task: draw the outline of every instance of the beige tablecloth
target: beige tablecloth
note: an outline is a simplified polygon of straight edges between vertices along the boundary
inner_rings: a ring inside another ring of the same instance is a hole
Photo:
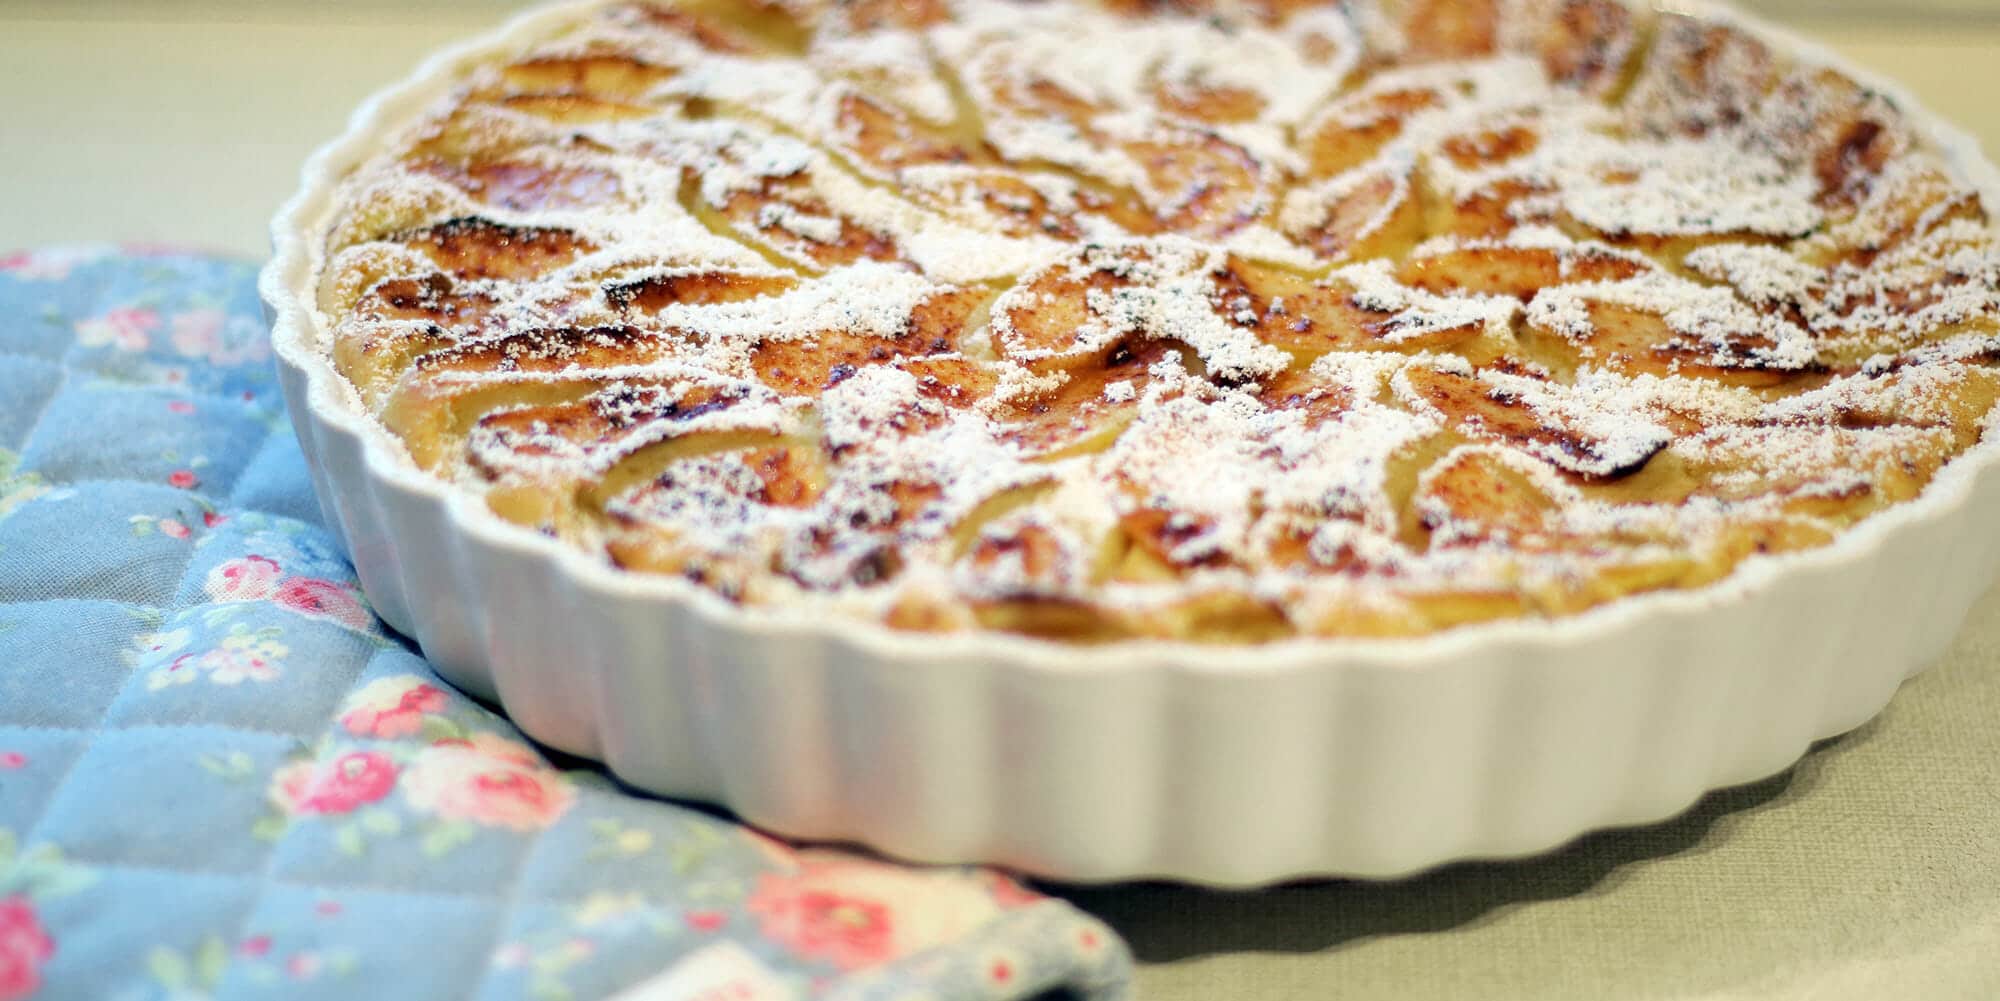
[[[1626,999],[1835,1001],[1835,999],[2000,999],[2000,669],[2000,589],[1973,612],[1972,623],[1944,662],[1907,684],[1886,714],[1856,732],[1826,743],[1784,776],[1712,795],[1691,813],[1661,826],[1593,835],[1552,856],[1526,862],[1465,864],[1396,884],[1328,883],[1222,895],[1164,885],[1066,892],[1127,936],[1141,961],[1140,998],[1375,998],[1534,1001]]]
[[[1821,749],[1785,776],[1713,796],[1688,816],[1654,828],[1596,835],[1543,860],[1458,866],[1398,885],[1326,884],[1226,895],[1153,885],[1065,892],[1124,932],[1142,960],[1141,999],[1632,999],[2000,999],[2000,725],[2000,591],[1983,601],[1951,655],[1908,686],[1883,718]],[[170,240],[261,256],[264,221],[287,192],[308,149],[334,134],[363,94],[405,72],[422,52],[492,21],[496,2],[465,0],[432,7],[376,2],[318,6],[299,0],[200,0],[167,6],[111,1],[0,3],[0,152],[0,243],[23,245],[93,239]],[[1965,20],[1929,28],[1849,22],[1807,23],[1807,31],[1907,84],[1937,110],[2000,146],[2000,25]]]

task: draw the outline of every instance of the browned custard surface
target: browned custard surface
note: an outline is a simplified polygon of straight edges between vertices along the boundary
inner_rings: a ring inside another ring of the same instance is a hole
[[[1751,555],[1811,548],[1922,490],[1942,466],[1979,441],[1995,399],[2000,262],[1979,196],[1885,97],[1719,23],[1596,0],[1233,5],[915,0],[696,0],[587,9],[513,57],[470,69],[450,96],[347,179],[326,239],[319,297],[336,366],[420,466],[484,497],[493,510],[635,572],[680,575],[739,603],[818,607],[914,630],[996,629],[1081,641],[1147,636],[1219,642],[1424,633],[1484,619],[1565,615],[1640,592],[1714,582]]]

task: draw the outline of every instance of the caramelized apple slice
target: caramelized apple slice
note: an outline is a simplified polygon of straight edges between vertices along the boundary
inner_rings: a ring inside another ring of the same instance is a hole
[[[1303,414],[1305,428],[1314,428],[1351,411],[1356,404],[1355,395],[1347,386],[1327,382],[1305,368],[1294,368],[1265,381],[1257,394],[1260,401],[1274,411],[1296,411]]]
[[[1118,346],[1100,365],[1080,366],[1058,374],[1049,384],[1011,395],[992,410],[994,419],[1002,425],[1001,438],[1020,447],[1028,457],[1055,460],[1082,452],[1100,451],[1111,443],[1131,420],[1153,379],[1152,367],[1170,357],[1182,360],[1185,349],[1169,341],[1141,341]]]
[[[1532,45],[1551,81],[1590,95],[1610,95],[1617,87],[1640,44],[1642,25],[1632,6],[1617,0],[1534,0],[1529,16],[1541,27]]]
[[[1375,159],[1387,145],[1401,135],[1410,120],[1418,114],[1444,106],[1446,99],[1434,86],[1412,84],[1407,87],[1377,87],[1339,100],[1304,129],[1303,146],[1309,165],[1308,177],[1330,178]]]
[[[1581,363],[1629,374],[1686,374],[1742,386],[1777,386],[1792,376],[1814,371],[1820,366],[1810,334],[1786,320],[1756,312],[1724,290],[1655,275],[1621,283],[1544,289],[1529,305],[1526,316],[1530,328],[1570,343]]]
[[[332,353],[336,369],[353,384],[370,409],[377,408],[418,356],[451,347],[458,339],[442,328],[432,325],[386,324],[350,319],[342,322],[333,332]]]
[[[794,443],[775,443],[688,456],[668,463],[657,475],[612,500],[605,508],[610,522],[605,552],[616,565],[631,570],[680,575],[733,599],[739,599],[768,573],[786,534],[805,522],[822,489],[825,476],[815,449]]]
[[[669,269],[638,277],[629,277],[603,286],[604,298],[617,309],[645,314],[656,314],[671,306],[698,306],[728,304],[785,293],[797,287],[797,279],[793,276],[775,273],[694,267]]]
[[[1039,373],[1099,365],[1113,351],[1143,338],[1172,340],[1189,346],[1202,360],[1202,374],[1221,383],[1243,383],[1284,370],[1292,360],[1245,327],[1224,317],[1225,306],[1216,296],[1211,276],[1222,254],[1184,241],[1135,240],[1116,243],[1086,245],[1030,274],[993,302],[991,327],[1000,356]]]
[[[1424,204],[1418,195],[1414,160],[1388,159],[1344,174],[1314,186],[1295,190],[1287,197],[1278,225],[1286,236],[1312,250],[1321,260],[1338,261],[1402,255],[1424,238],[1426,219]]]
[[[1088,211],[1084,200],[1090,196],[1075,179],[1056,175],[1026,175],[1010,169],[957,166],[948,168],[906,172],[902,177],[904,193],[920,204],[967,224],[1013,237],[1042,236],[1071,241],[1083,235],[1079,220],[1095,213]]]
[[[1508,162],[1532,153],[1541,145],[1541,134],[1536,124],[1524,120],[1484,124],[1452,135],[1439,142],[1437,149],[1454,165],[1465,170],[1485,170],[1503,166]]]
[[[1266,101],[1260,94],[1248,89],[1198,80],[1181,78],[1155,80],[1151,96],[1157,105],[1170,114],[1209,124],[1227,124],[1254,120],[1264,112]]]
[[[584,93],[619,99],[640,98],[655,86],[677,74],[678,68],[653,63],[627,52],[600,48],[572,55],[551,55],[537,56],[504,67],[501,72],[504,83],[516,93],[561,94]]]
[[[1496,48],[1501,14],[1497,0],[1406,0],[1401,23],[1405,43],[1404,58],[1411,62],[1421,62],[1468,59],[1492,54]]]
[[[653,443],[685,435],[695,428],[711,430],[743,422],[731,419],[733,412],[752,411],[759,402],[767,409],[748,419],[751,424],[775,433],[775,397],[753,384],[719,379],[680,379],[670,381],[618,380],[575,401],[508,408],[481,416],[467,438],[473,466],[489,478],[519,477],[547,480],[553,470],[577,476],[603,473],[620,460]]]
[[[1150,130],[1155,136],[1124,143],[1122,148],[1144,172],[1143,198],[1160,229],[1199,239],[1221,238],[1239,230],[1268,211],[1262,164],[1244,149],[1204,129],[1167,129],[1157,126]]]
[[[670,339],[623,328],[532,330],[486,341],[458,344],[422,355],[381,399],[379,414],[385,425],[402,437],[419,465],[435,469],[454,455],[464,431],[492,410],[510,406],[567,402],[601,386],[605,370],[659,360],[673,353]]]
[[[543,120],[554,126],[577,125],[649,118],[657,113],[654,108],[579,94],[519,94],[502,97],[496,103],[507,110]]]
[[[1949,429],[1899,427],[1849,428],[1808,425],[1774,425],[1744,428],[1720,427],[1674,445],[1674,451],[1697,482],[1693,495],[1741,504],[1774,505],[1782,512],[1845,524],[1917,496],[1955,449],[1955,437]]]
[[[843,3],[827,5],[824,15],[832,22],[821,29],[833,29],[855,34],[898,29],[915,32],[946,20],[951,10],[945,0],[851,0]]]
[[[1655,42],[1626,99],[1626,115],[1636,128],[1654,134],[1697,137],[1739,126],[1757,114],[1778,81],[1778,63],[1767,45],[1739,29],[1704,18],[1675,12],[1663,12],[1658,18]]]
[[[1430,363],[1420,360],[1407,365],[1396,378],[1398,389],[1435,412],[1461,434],[1473,439],[1498,440],[1513,444],[1568,472],[1592,479],[1618,479],[1635,473],[1668,444],[1672,435],[1656,423],[1637,414],[1617,417],[1602,413],[1602,405],[1571,388],[1547,383],[1530,376],[1472,372],[1469,366]]]
[[[494,292],[480,283],[457,281],[442,273],[432,273],[391,278],[376,284],[352,308],[358,318],[380,320],[426,320],[450,332],[462,334],[487,330],[498,302]]]
[[[757,342],[749,362],[761,381],[785,396],[813,396],[853,375],[862,368],[894,361],[958,353],[977,313],[982,310],[989,293],[979,289],[947,288],[920,301],[901,331],[895,337],[881,337],[850,330],[835,329],[816,332],[807,337],[768,338]]]
[[[1504,178],[1489,183],[1459,197],[1432,197],[1428,203],[1426,229],[1434,236],[1454,237],[1470,240],[1497,240],[1525,225],[1552,223],[1558,218],[1548,197],[1554,190],[1541,182],[1519,178]]]
[[[1428,251],[1406,259],[1398,267],[1398,279],[1411,287],[1439,294],[1501,295],[1528,301],[1546,287],[1564,284],[1621,281],[1654,269],[1649,260],[1603,247],[1585,246],[1562,248],[1474,242]]]
[[[543,276],[596,249],[593,243],[568,231],[549,227],[511,226],[476,217],[463,217],[399,233],[390,238],[427,255],[440,270],[459,278],[496,278],[520,281]]]
[[[1455,314],[1429,313],[1409,302],[1377,302],[1337,275],[1316,281],[1289,271],[1232,257],[1212,275],[1214,301],[1224,315],[1264,343],[1282,349],[1302,363],[1333,352],[1383,350],[1414,351],[1462,345],[1485,332],[1489,310],[1476,306]]]
[[[1851,263],[1861,267],[1873,266],[1878,255],[1916,240],[1954,222],[1986,223],[1988,218],[1979,192],[1954,178],[1929,158],[1899,161],[1875,181],[1850,218],[1843,219],[1801,245],[1804,259],[1823,266]]]
[[[620,200],[621,190],[616,176],[609,171],[581,165],[545,164],[526,159],[516,159],[459,164],[437,158],[418,162],[414,168],[447,181],[484,204],[511,211],[528,212],[545,209],[575,209],[610,205]]]
[[[851,154],[857,161],[876,167],[883,176],[894,176],[897,171],[910,166],[966,163],[982,151],[965,149],[948,139],[938,130],[919,121],[899,107],[858,91],[848,91],[838,98],[834,135],[841,149]]]
[[[782,177],[759,176],[752,185],[728,191],[717,204],[706,204],[696,209],[699,217],[707,209],[740,233],[753,234],[756,240],[792,261],[823,268],[847,264],[863,259],[898,261],[902,256],[894,237],[871,228],[839,212],[815,190],[809,171],[814,168],[803,168]]]
[[[1890,162],[1909,155],[1915,142],[1888,99],[1831,69],[1798,70],[1781,82],[1771,99],[1772,110],[1766,117],[1775,134],[1773,144],[1809,166],[1818,183],[1817,199],[1821,205],[1835,210],[1855,207],[1871,190]]]
[[[1491,449],[1459,448],[1422,474],[1412,504],[1433,548],[1500,545],[1526,552],[1545,550],[1554,544],[1553,534],[1557,531],[1561,501],[1507,455]]]

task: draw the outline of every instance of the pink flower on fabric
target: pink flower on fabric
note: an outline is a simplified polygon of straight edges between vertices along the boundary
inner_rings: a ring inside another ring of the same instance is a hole
[[[394,789],[398,774],[396,764],[388,756],[372,751],[353,751],[326,762],[300,762],[284,767],[274,774],[269,792],[270,799],[285,812],[296,815],[331,815],[344,814],[384,798]]]
[[[252,555],[227,561],[213,568],[206,577],[205,590],[209,598],[216,601],[253,601],[268,598],[276,591],[281,572],[278,563],[263,556]]]
[[[0,769],[9,770],[17,770],[26,766],[29,759],[22,753],[15,751],[0,752]]]
[[[410,765],[403,784],[405,797],[412,806],[448,819],[467,819],[482,825],[529,832],[549,827],[572,805],[576,794],[567,779],[546,765],[526,746],[483,732],[466,741],[444,741],[425,748]]]
[[[188,539],[192,533],[190,528],[185,523],[173,518],[163,518],[156,523],[160,532],[167,537],[179,540]]]
[[[41,967],[55,953],[55,944],[41,924],[32,903],[25,896],[17,894],[0,900],[0,1001],[14,1001],[33,995],[42,986]]]
[[[957,872],[912,870],[831,853],[806,851],[797,870],[763,875],[747,901],[747,910],[758,919],[761,933],[801,957],[827,961],[847,972],[963,940],[1000,913],[986,887],[975,877]]]
[[[221,335],[226,317],[222,310],[211,308],[191,310],[175,315],[169,323],[171,341],[177,353],[185,357],[209,357],[220,352],[223,345]]]
[[[371,623],[371,615],[348,587],[335,582],[316,578],[295,577],[283,581],[276,590],[275,599],[281,605],[304,614],[327,617],[355,629],[367,629]]]
[[[122,351],[137,352],[146,350],[150,343],[150,332],[160,327],[160,316],[153,309],[122,307],[110,310],[98,317],[78,322],[76,329],[79,342],[88,347],[113,346]]]
[[[236,642],[224,641],[222,645],[201,654],[196,664],[215,684],[232,685],[246,681],[269,682],[279,677],[280,660],[289,650],[282,644],[266,642]]]
[[[199,478],[190,470],[183,469],[175,471],[168,476],[168,484],[179,489],[192,489],[199,484]]]
[[[442,690],[413,676],[378,679],[357,691],[349,700],[349,709],[340,718],[343,727],[351,734],[386,739],[413,736],[420,731],[426,714],[442,711],[447,706],[447,697]]]
[[[0,255],[0,273],[8,273],[23,281],[58,281],[66,279],[75,267],[88,263],[102,256],[101,249],[89,247],[57,247],[33,251],[19,251]]]
[[[760,932],[799,956],[828,961],[845,971],[877,965],[893,958],[895,941],[893,915],[885,904],[868,898],[815,887],[806,880],[766,874],[747,903],[749,911],[760,919]]]

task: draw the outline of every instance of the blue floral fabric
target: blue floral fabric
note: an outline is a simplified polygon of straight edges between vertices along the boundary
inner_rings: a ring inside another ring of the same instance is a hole
[[[551,762],[503,720],[440,682],[409,644],[382,628],[320,517],[276,388],[249,265],[169,252],[64,249],[0,256],[0,998],[394,998],[875,999],[1122,998],[1130,973],[1127,949],[1097,920],[987,870],[918,868],[779,842],[703,810],[633,795],[596,770]]]

